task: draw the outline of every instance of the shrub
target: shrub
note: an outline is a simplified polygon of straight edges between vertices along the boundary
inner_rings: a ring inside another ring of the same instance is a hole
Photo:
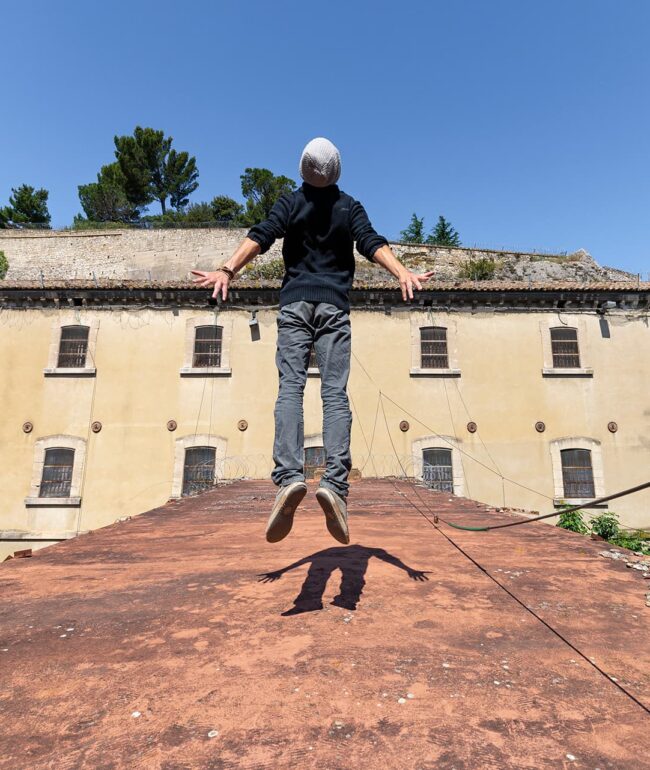
[[[282,258],[272,258],[274,259],[259,263],[248,268],[245,273],[246,278],[270,280],[280,280],[284,277],[285,271],[284,262]]]
[[[4,279],[8,270],[9,265],[5,255],[4,251],[0,251],[0,280]]]
[[[607,511],[593,518],[590,524],[591,531],[608,541],[612,541],[619,536],[620,531],[617,513]]]
[[[476,259],[470,258],[459,268],[459,277],[462,279],[479,281],[482,280],[489,280],[493,278],[496,270],[496,264],[494,259],[490,257],[481,257]]]
[[[580,511],[574,511],[570,512],[565,512],[561,513],[556,526],[581,534],[588,534],[589,530]]]

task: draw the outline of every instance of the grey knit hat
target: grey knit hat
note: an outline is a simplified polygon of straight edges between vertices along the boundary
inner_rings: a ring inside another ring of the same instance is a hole
[[[335,145],[326,138],[319,137],[313,139],[307,144],[302,153],[299,166],[300,174],[305,182],[316,187],[324,187],[335,184],[339,180],[341,169],[341,163],[340,154]]]

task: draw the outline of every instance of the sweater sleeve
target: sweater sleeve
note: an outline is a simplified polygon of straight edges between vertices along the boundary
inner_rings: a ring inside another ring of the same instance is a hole
[[[382,236],[375,231],[370,222],[367,214],[363,206],[360,202],[355,200],[351,206],[350,217],[350,223],[352,235],[358,251],[369,260],[372,261],[375,253],[381,246],[388,245],[388,241]]]
[[[286,194],[280,197],[272,207],[266,220],[253,226],[247,234],[247,237],[259,244],[261,248],[261,253],[265,253],[269,249],[276,239],[284,237],[291,211],[291,196]]]

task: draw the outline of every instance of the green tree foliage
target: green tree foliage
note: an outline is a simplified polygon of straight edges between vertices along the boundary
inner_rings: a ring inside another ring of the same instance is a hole
[[[118,162],[103,166],[97,176],[97,182],[78,186],[80,202],[88,220],[92,222],[127,222],[138,218],[140,213],[139,208],[129,201],[126,191],[126,179]]]
[[[244,211],[244,206],[229,196],[222,195],[215,196],[209,205],[212,209],[214,219],[218,222],[233,224],[237,224],[242,218]]]
[[[496,270],[496,264],[493,258],[489,257],[482,257],[477,259],[471,258],[465,261],[459,270],[459,278],[474,281],[489,280],[493,278]]]
[[[167,198],[173,208],[179,209],[186,205],[190,195],[198,186],[198,172],[195,158],[189,156],[187,152],[178,152],[172,148],[173,137],[164,137],[165,132],[136,126],[133,136],[114,136],[115,154],[125,180],[124,188],[128,199],[133,205],[139,208],[146,206],[156,200],[160,203],[163,216],[167,210]]]
[[[0,280],[4,279],[8,270],[9,266],[8,261],[6,258],[4,251],[0,251]]]
[[[9,199],[9,205],[1,210],[0,217],[5,227],[9,224],[38,224],[49,228],[51,218],[47,204],[49,192],[42,188],[37,190],[30,185],[24,184],[17,188],[12,188],[12,194]]]
[[[407,228],[401,231],[400,235],[402,242],[409,243],[416,243],[421,244],[425,242],[424,222],[424,218],[418,218],[415,212],[413,213],[409,224]]]
[[[461,245],[460,237],[456,230],[452,227],[451,223],[446,220],[444,216],[440,215],[437,223],[431,233],[427,238],[426,242],[433,245],[452,247],[457,247]]]
[[[270,170],[262,168],[246,168],[244,174],[241,175],[241,185],[242,193],[246,200],[246,209],[242,217],[242,225],[251,226],[260,222],[267,218],[270,211],[275,202],[284,194],[292,192],[296,187],[296,183],[291,179],[285,176],[275,176]]]

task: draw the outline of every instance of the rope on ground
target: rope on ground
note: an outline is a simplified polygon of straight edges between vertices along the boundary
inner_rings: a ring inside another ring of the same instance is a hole
[[[405,498],[411,505],[433,528],[478,569],[539,622],[591,666],[609,682],[614,685],[625,695],[650,716],[650,708],[647,706],[585,654],[562,634],[539,615],[523,601],[516,596],[511,590],[497,579],[481,564],[469,554],[437,525],[435,521],[421,511],[406,494],[400,492],[394,480],[393,481],[396,491]],[[645,488],[650,486],[649,482],[638,488]],[[425,503],[427,510],[431,513],[429,506]],[[418,498],[421,499],[418,493]]]

